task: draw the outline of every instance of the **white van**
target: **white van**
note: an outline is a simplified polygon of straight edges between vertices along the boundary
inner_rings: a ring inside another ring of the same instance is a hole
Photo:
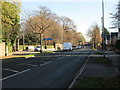
[[[34,46],[28,46],[28,51],[34,51],[35,47],[34,49]]]
[[[72,51],[73,50],[72,45],[72,43],[68,42],[64,43],[63,44],[63,51]]]

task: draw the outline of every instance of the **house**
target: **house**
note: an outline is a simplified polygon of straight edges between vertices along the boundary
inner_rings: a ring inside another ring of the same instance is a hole
[[[116,42],[118,38],[118,32],[111,32],[111,38],[110,36],[111,40],[111,45],[115,45]]]
[[[119,27],[118,34],[118,40],[120,40],[120,29]]]

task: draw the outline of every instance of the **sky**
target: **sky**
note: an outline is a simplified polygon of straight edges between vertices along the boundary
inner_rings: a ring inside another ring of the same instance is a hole
[[[65,16],[69,18],[74,22],[77,27],[77,32],[82,32],[82,33],[88,41],[88,38],[86,34],[87,34],[87,32],[91,25],[94,25],[92,24],[97,23],[101,28],[102,22],[101,23],[102,11],[102,6],[101,1],[103,0],[22,0],[22,11],[24,10],[28,10],[32,11],[33,10],[39,10],[38,8],[40,5],[48,7],[53,13],[57,14],[57,16]],[[110,19],[110,13],[115,12],[115,8],[117,0],[104,0],[105,14],[105,27],[111,32],[112,32],[117,30],[112,30],[108,28],[111,27],[111,23],[112,19]]]

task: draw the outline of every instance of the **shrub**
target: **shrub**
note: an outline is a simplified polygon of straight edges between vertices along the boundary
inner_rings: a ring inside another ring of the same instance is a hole
[[[115,46],[116,48],[120,50],[120,40],[117,40]]]

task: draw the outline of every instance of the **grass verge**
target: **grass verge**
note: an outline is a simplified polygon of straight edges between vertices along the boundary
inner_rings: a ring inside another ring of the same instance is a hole
[[[43,53],[33,53],[35,54],[31,53],[33,54],[23,55],[24,54],[18,55],[13,55],[2,58],[1,59],[14,58],[15,58],[28,57],[39,56],[45,53],[54,53],[54,51],[43,51]]]
[[[99,57],[90,57],[89,63],[100,64],[109,66],[113,66],[112,61],[111,59],[110,61],[110,59],[106,57],[107,58]]]
[[[95,54],[103,55],[103,52],[96,52]]]
[[[103,64],[111,66],[112,65],[112,61],[108,58],[98,57],[100,58],[96,58],[95,61],[96,64]]]
[[[74,84],[73,88],[120,88],[120,75],[117,76],[116,76],[109,78],[93,78],[85,77],[80,79]]]

